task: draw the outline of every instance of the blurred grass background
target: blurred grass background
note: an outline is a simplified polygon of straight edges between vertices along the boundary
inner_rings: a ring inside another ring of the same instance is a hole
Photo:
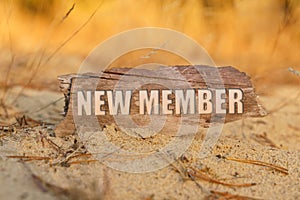
[[[139,27],[152,26],[170,28],[184,33],[193,38],[205,48],[218,66],[231,65],[251,75],[256,85],[262,86],[268,83],[299,83],[299,78],[288,71],[289,66],[299,71],[300,51],[300,0],[186,0],[157,0],[153,1],[147,0],[105,0],[99,1],[91,0],[3,0],[0,3],[0,71],[1,75],[0,80],[1,85],[8,86],[16,84],[42,86],[57,89],[56,76],[65,73],[77,72],[78,68],[83,60],[93,48],[101,42],[119,32]]]

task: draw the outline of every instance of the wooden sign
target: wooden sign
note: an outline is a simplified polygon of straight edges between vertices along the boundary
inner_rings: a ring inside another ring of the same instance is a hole
[[[192,125],[196,123],[202,127],[207,127],[212,123],[219,123],[235,121],[244,117],[261,117],[267,114],[259,104],[249,77],[244,73],[232,67],[188,66],[171,66],[151,70],[147,69],[113,68],[98,74],[91,73],[83,74],[73,74],[63,75],[58,78],[60,81],[60,87],[65,96],[64,119],[56,128],[55,132],[57,136],[62,136],[74,134],[76,130],[75,121],[84,122],[82,126],[95,126],[93,123],[89,124],[90,117],[96,117],[100,128],[116,123],[116,118],[130,118],[134,123],[143,127],[149,123],[153,119],[161,119],[166,121],[165,125],[159,132],[166,133],[176,129],[176,126],[183,117],[186,122]],[[124,126],[131,126],[125,119]]]

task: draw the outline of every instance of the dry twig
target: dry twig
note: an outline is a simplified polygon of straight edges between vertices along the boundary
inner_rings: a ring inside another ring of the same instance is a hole
[[[74,2],[71,7],[62,19],[61,22],[61,24],[64,20],[68,18],[68,17],[74,9],[76,4],[74,3],[76,2]]]
[[[7,156],[7,158],[16,158],[20,159],[25,162],[29,161],[42,160],[48,160],[52,159],[50,157],[34,156]]]
[[[44,58],[44,50],[42,51],[42,55],[39,60],[34,71],[34,72],[30,78],[22,88],[15,98],[12,102],[14,102],[11,104],[13,104],[17,101],[20,96],[24,91],[25,88],[33,81],[35,77],[38,73],[41,66],[46,66],[46,65],[59,51],[75,37],[81,30],[85,28],[87,24],[91,21],[102,5],[103,2],[101,1],[98,5],[93,12],[83,24],[76,30],[64,41],[45,59]],[[74,8],[72,9],[73,6],[72,6],[66,16],[68,16]],[[75,8],[75,4],[73,4],[74,6]],[[44,61],[43,63],[43,59]]]
[[[99,160],[78,160],[80,161],[76,161],[68,162],[69,165],[76,164],[89,163],[96,162]]]
[[[187,168],[187,172],[189,176],[195,177],[208,182],[213,183],[219,184],[232,187],[250,187],[256,185],[256,183],[242,183],[244,184],[230,183],[222,182],[214,179],[208,176],[202,172],[192,167],[188,167],[190,168]]]
[[[288,175],[289,173],[288,174],[288,169],[268,163],[256,160],[247,160],[235,158],[227,157],[223,157],[227,160],[235,161],[238,162],[251,164],[261,166],[267,167],[282,173]]]

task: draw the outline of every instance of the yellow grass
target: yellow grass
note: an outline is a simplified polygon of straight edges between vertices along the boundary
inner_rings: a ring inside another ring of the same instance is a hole
[[[18,69],[18,74],[22,73],[28,79],[36,68],[40,71],[46,72],[47,64],[42,62],[41,67],[33,66],[31,60],[38,64],[40,56],[44,61],[90,17],[101,1],[100,6],[96,13],[83,29],[77,34],[59,50],[58,55],[75,55],[83,59],[97,45],[109,37],[120,32],[138,27],[153,26],[170,28],[184,33],[193,38],[207,50],[217,65],[232,65],[252,75],[255,81],[265,80],[282,83],[296,82],[300,80],[288,72],[288,66],[299,71],[300,33],[300,23],[299,19],[300,11],[300,0],[251,0],[247,1],[237,0],[191,0],[187,1],[175,0],[156,1],[142,0],[108,0],[98,1],[68,0],[64,1],[54,0],[46,1],[30,0],[0,1],[0,41],[1,59],[9,60],[1,66],[1,74],[5,72],[12,54],[18,59],[26,61],[19,63],[20,68],[12,70],[10,81]],[[77,66],[69,67],[68,72],[76,72]],[[163,62],[173,64],[174,60],[170,59]],[[61,71],[58,70],[53,76],[54,78]],[[5,78],[1,76],[0,82],[4,82]]]

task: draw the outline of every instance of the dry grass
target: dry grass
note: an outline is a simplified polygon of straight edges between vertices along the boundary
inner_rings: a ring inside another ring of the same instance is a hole
[[[245,71],[260,80],[265,79],[270,82],[298,82],[295,78],[291,77],[287,71],[289,66],[299,70],[299,59],[296,52],[299,52],[299,19],[300,9],[298,0],[267,0],[262,2],[258,0],[250,1],[242,1],[238,0],[226,1],[214,0],[190,1],[170,0],[161,2],[144,0],[140,1],[127,0],[123,1],[88,1],[76,0],[60,1],[56,0],[46,1],[25,0],[13,1],[6,0],[0,3],[1,18],[4,19],[0,25],[1,45],[3,56],[10,59],[16,57],[16,61],[8,61],[12,66],[14,72],[10,72],[9,64],[0,69],[10,75],[9,81],[7,77],[1,77],[1,82],[11,82],[16,72],[23,74],[26,79],[35,78],[43,72],[54,70],[46,68],[52,65],[48,63],[58,54],[63,55],[75,55],[86,56],[95,46],[109,37],[122,31],[134,28],[148,26],[156,26],[174,29],[182,32],[192,37],[207,50],[218,65],[233,65]],[[99,2],[102,6],[98,13],[93,13]],[[6,56],[3,52],[6,48],[10,51]],[[70,65],[68,70],[75,70]],[[62,66],[52,66],[52,68],[59,68]],[[92,14],[94,19],[88,20]],[[83,30],[79,28],[85,23]],[[17,65],[21,65],[19,69],[15,69]],[[171,59],[165,63],[172,63]],[[22,64],[20,60],[25,59]],[[26,75],[29,70],[30,74]]]

